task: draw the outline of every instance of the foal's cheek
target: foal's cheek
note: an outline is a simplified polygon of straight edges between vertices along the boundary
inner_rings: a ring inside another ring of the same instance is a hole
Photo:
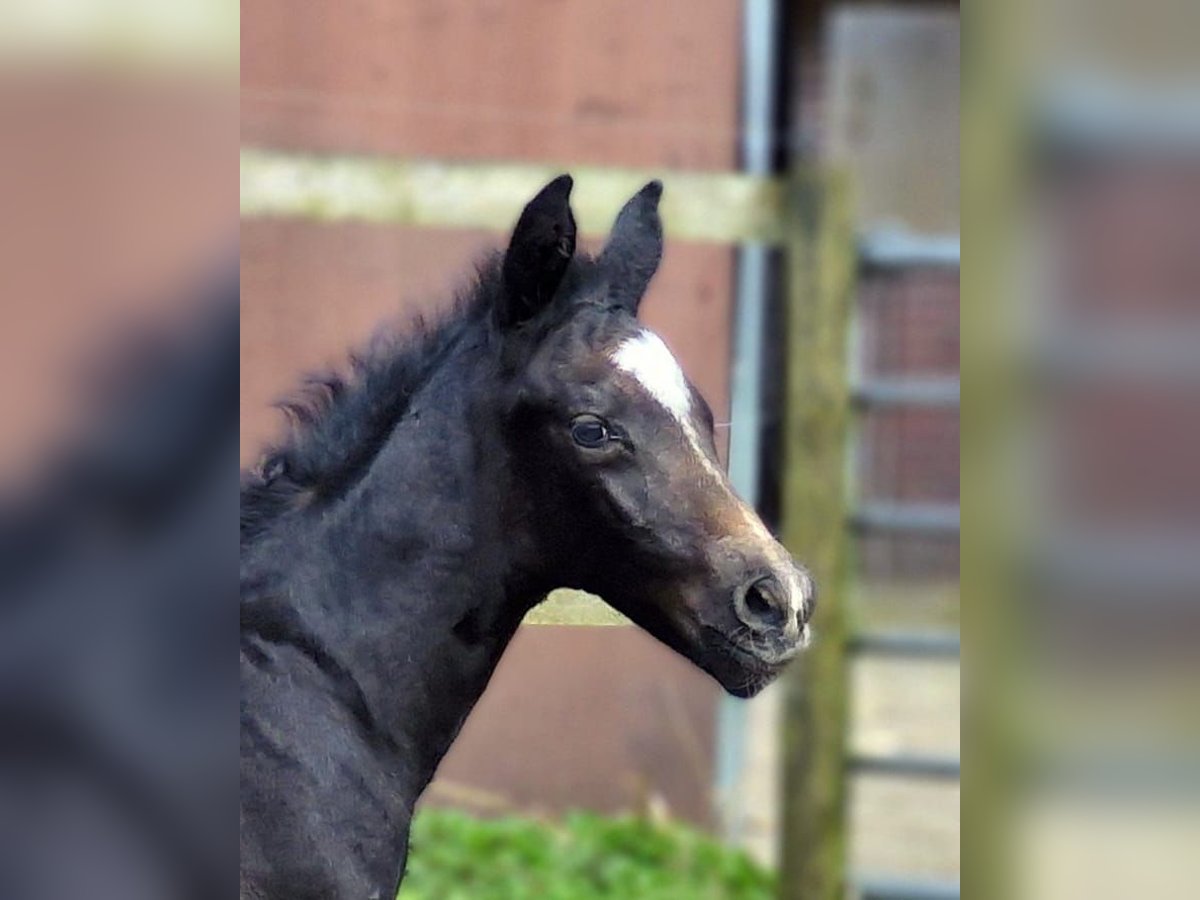
[[[652,526],[648,505],[651,492],[644,474],[636,470],[630,470],[617,473],[606,473],[599,478],[599,487],[603,500],[618,526],[632,527],[636,529],[645,529]]]

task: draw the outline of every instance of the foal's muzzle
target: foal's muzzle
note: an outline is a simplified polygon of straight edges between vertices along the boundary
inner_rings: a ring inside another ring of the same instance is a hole
[[[804,571],[796,569],[790,572],[761,574],[747,580],[735,589],[733,600],[734,612],[738,620],[746,629],[746,640],[739,642],[765,662],[773,665],[785,662],[807,643],[808,625],[814,606],[814,600],[811,580]]]

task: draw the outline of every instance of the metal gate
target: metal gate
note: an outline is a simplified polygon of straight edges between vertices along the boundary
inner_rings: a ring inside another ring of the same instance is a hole
[[[852,577],[848,551],[852,533],[956,536],[959,528],[958,505],[855,501],[851,475],[858,455],[856,420],[867,411],[886,408],[958,409],[958,377],[864,378],[856,364],[858,285],[860,274],[926,269],[957,270],[959,259],[958,235],[935,237],[893,232],[861,235],[853,218],[848,179],[833,171],[798,177],[790,188],[787,217],[787,383],[784,417],[783,535],[786,543],[810,563],[828,601],[819,603],[814,621],[817,640],[788,677],[784,734],[784,794],[781,887],[785,900],[841,900],[848,880],[863,900],[937,900],[960,895],[957,881],[910,881],[892,873],[847,873],[848,783],[852,775],[873,774],[906,779],[958,780],[959,758],[912,754],[878,756],[847,753],[849,663],[856,656],[956,660],[961,652],[957,631],[896,631],[852,633],[846,607]]]
[[[851,402],[861,412],[883,408],[910,408],[959,409],[960,387],[958,376],[863,379],[858,373],[858,348],[850,349]],[[960,256],[959,235],[925,236],[894,232],[883,232],[863,237],[858,243],[858,262],[860,269],[887,272],[916,269],[958,269]],[[852,508],[849,525],[854,530],[938,536],[958,536],[960,516],[957,504],[866,502]],[[846,645],[848,653],[880,655],[909,659],[960,659],[960,637],[955,631],[920,631],[851,634]],[[961,763],[957,757],[926,755],[867,756],[851,754],[846,761],[851,773],[881,774],[913,779],[959,780]],[[959,898],[959,883],[948,881],[916,881],[880,873],[858,877],[856,885],[862,900],[952,900]],[[858,458],[857,430],[849,431],[849,459]],[[851,320],[851,336],[858,331]]]

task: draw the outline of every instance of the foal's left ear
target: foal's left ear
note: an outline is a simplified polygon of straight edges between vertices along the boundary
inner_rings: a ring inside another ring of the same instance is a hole
[[[628,201],[617,216],[609,239],[598,261],[608,275],[611,301],[635,315],[642,298],[659,265],[663,250],[663,235],[658,205],[663,189],[660,180],[650,182]]]
[[[573,184],[572,176],[564,174],[551,181],[525,207],[516,225],[503,264],[504,295],[500,299],[497,313],[499,324],[504,328],[527,320],[548,304],[557,290],[575,250],[576,238],[576,224],[569,205],[569,197]]]

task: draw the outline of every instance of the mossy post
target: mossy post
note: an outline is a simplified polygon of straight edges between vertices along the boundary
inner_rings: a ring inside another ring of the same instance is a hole
[[[846,496],[845,459],[849,404],[847,338],[856,270],[856,244],[847,178],[835,172],[805,172],[795,176],[791,186],[787,256],[787,343],[784,423],[783,538],[791,552],[811,568],[818,586],[819,601],[813,622],[814,644],[786,675],[781,876],[781,896],[786,900],[842,900],[845,894],[846,858],[845,738],[847,722]]]

